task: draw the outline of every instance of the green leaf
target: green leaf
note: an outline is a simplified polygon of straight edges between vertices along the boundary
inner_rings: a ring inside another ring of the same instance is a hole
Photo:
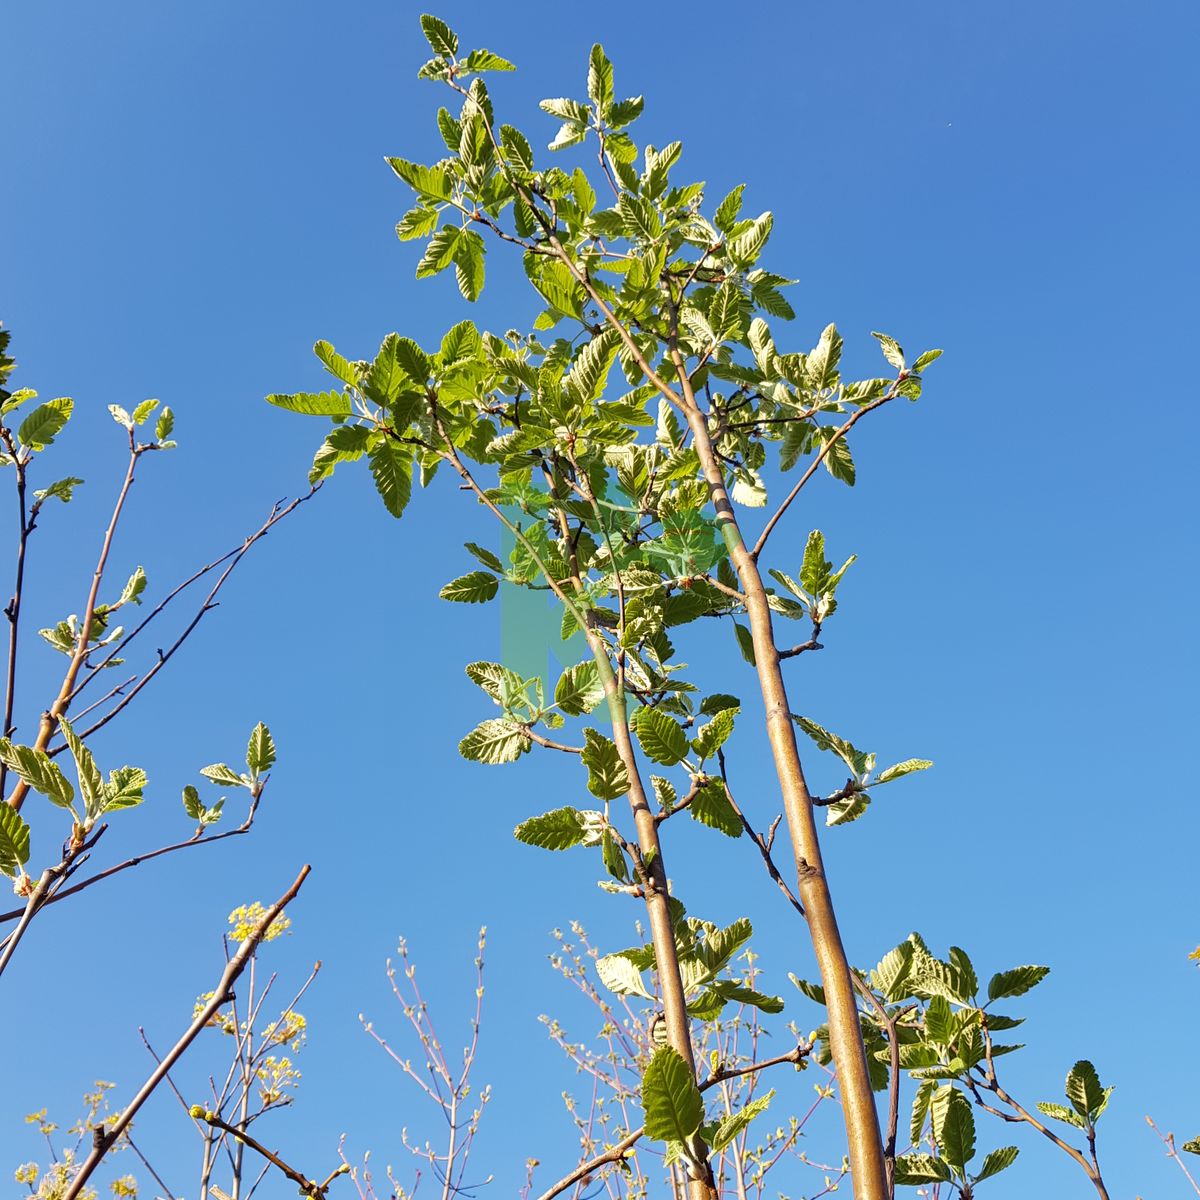
[[[944,1161],[923,1153],[911,1153],[898,1156],[895,1161],[895,1180],[896,1184],[911,1185],[949,1181],[951,1177],[950,1169]]]
[[[1072,1110],[1063,1105],[1049,1102],[1037,1102],[1036,1106],[1043,1114],[1052,1118],[1079,1128],[1084,1128],[1084,1119],[1078,1115]]]
[[[731,736],[739,709],[731,706],[725,706],[718,710],[708,722],[697,730],[696,736],[692,741],[692,747],[702,761],[713,756]]]
[[[425,202],[419,202],[403,216],[396,226],[396,233],[399,240],[405,241],[427,237],[436,230],[439,218],[439,210],[435,207],[427,207]]]
[[[718,980],[710,985],[711,990],[727,1001],[751,1006],[770,1014],[779,1014],[785,1007],[781,997],[768,995],[730,980]]]
[[[989,1001],[1009,997],[1022,995],[1028,992],[1050,973],[1050,967],[1034,965],[1025,965],[995,974],[989,982],[987,990]]]
[[[13,744],[7,739],[0,739],[0,760],[27,784],[59,807],[69,808],[74,800],[74,789],[58,766],[48,755],[34,747]]]
[[[112,770],[104,787],[100,808],[101,814],[137,806],[142,803],[147,779],[146,772],[140,768],[126,766]]]
[[[840,359],[843,343],[835,325],[829,324],[822,333],[817,345],[808,356],[806,364],[806,371],[810,385],[816,390],[820,391],[834,386],[837,381],[837,369]]]
[[[466,542],[465,547],[475,558],[485,566],[498,573],[503,573],[504,569],[500,559],[491,551],[484,548],[473,542]]]
[[[221,786],[241,787],[245,785],[245,781],[239,774],[226,764],[222,763],[217,763],[206,766],[200,770],[200,774],[216,785]]]
[[[770,235],[774,219],[770,212],[764,212],[743,232],[727,241],[726,250],[728,257],[741,267],[749,266],[756,260]]]
[[[19,427],[17,436],[20,443],[32,450],[39,451],[53,443],[55,437],[65,427],[71,416],[73,409],[73,402],[70,398],[65,397],[52,400],[32,410]]]
[[[353,386],[357,386],[358,380],[358,373],[354,366],[335,350],[330,342],[323,340],[319,340],[314,344],[313,351],[316,356],[322,363],[330,374],[344,383]]]
[[[872,336],[876,338],[879,342],[885,358],[893,367],[900,371],[905,370],[905,361],[902,349],[895,339],[885,334],[878,332],[872,332]]]
[[[603,831],[601,841],[602,859],[605,869],[610,876],[623,883],[630,883],[630,874],[624,851],[618,843],[611,830],[607,827]]]
[[[931,768],[933,764],[932,760],[914,759],[909,759],[884,769],[875,780],[876,785],[883,784],[910,774]]]
[[[588,787],[593,795],[602,800],[616,800],[629,792],[629,781],[626,769],[613,742],[593,728],[584,729],[585,745],[581,760],[589,771]]]
[[[569,805],[526,820],[515,828],[514,835],[518,841],[549,850],[564,850],[583,843],[587,836],[587,826],[581,813]]]
[[[306,415],[349,417],[353,415],[352,399],[344,392],[326,392],[314,394],[272,394],[265,397],[268,403],[286,410]]]
[[[736,1113],[727,1114],[719,1123],[707,1139],[712,1153],[716,1154],[730,1145],[745,1131],[754,1118],[766,1111],[776,1092],[772,1089],[764,1095],[752,1100]]]
[[[131,415],[121,405],[111,404],[107,406],[115,422],[128,430],[133,429],[133,421]]]
[[[17,811],[8,805],[0,802],[0,872],[14,879],[28,861],[30,850],[30,828]]]
[[[1200,1137],[1191,1139],[1183,1144],[1180,1148],[1184,1151],[1190,1153],[1200,1155]]]
[[[600,44],[594,44],[590,54],[587,86],[588,96],[596,107],[596,111],[603,117],[607,112],[613,100],[613,67]]]
[[[174,429],[175,420],[173,411],[168,405],[161,410],[155,429],[155,440],[161,443],[169,438]]]
[[[1113,1088],[1103,1089],[1095,1068],[1090,1061],[1080,1060],[1075,1063],[1068,1074],[1065,1085],[1065,1093],[1076,1112],[1090,1122],[1094,1122],[1102,1113],[1107,1106]]]
[[[656,1140],[686,1144],[697,1131],[703,1120],[702,1098],[692,1073],[681,1056],[673,1047],[665,1046],[658,1049],[645,1071],[642,1083],[642,1104],[645,1115],[645,1133]]]
[[[446,225],[442,227],[430,240],[423,255],[416,268],[416,275],[418,279],[432,276],[442,271],[454,261],[463,232],[459,227]]]
[[[732,838],[738,838],[742,835],[743,827],[741,821],[729,800],[723,781],[719,779],[708,779],[699,789],[689,809],[693,819]]]
[[[276,747],[268,727],[260,721],[250,735],[246,757],[246,764],[251,773],[256,776],[270,769],[276,760]]]
[[[719,204],[714,215],[714,223],[720,231],[727,233],[737,219],[742,207],[742,200],[745,184],[739,184],[730,191]]]
[[[668,766],[677,764],[687,755],[688,741],[685,731],[673,718],[657,709],[644,707],[635,714],[634,728],[643,751],[654,762]]]
[[[492,765],[512,762],[528,751],[531,743],[516,723],[502,718],[496,718],[483,721],[459,742],[458,751],[466,759]]]
[[[156,399],[147,399],[136,406],[133,412],[132,417],[133,423],[138,426],[142,425],[148,418],[158,407],[160,402]]]
[[[473,571],[446,584],[439,593],[440,597],[445,600],[462,603],[483,603],[495,598],[499,588],[499,581],[495,576],[484,571]]]
[[[806,717],[794,716],[797,724],[814,742],[820,750],[833,752],[842,760],[857,778],[866,772],[869,756],[860,751],[845,739],[825,729],[814,721]]]
[[[396,174],[418,193],[435,201],[448,201],[453,193],[453,185],[446,171],[438,167],[429,167],[394,157],[385,159]]]
[[[481,48],[471,51],[463,61],[458,72],[460,79],[465,73],[472,72],[496,71],[507,72],[516,70],[514,64],[489,50]]]
[[[1003,1171],[1015,1161],[1019,1153],[1018,1147],[1012,1146],[1006,1146],[994,1150],[988,1153],[984,1160],[981,1171],[975,1177],[974,1182],[978,1183]]]
[[[59,716],[59,725],[76,765],[80,793],[84,801],[87,815],[91,817],[98,815],[103,793],[103,782],[101,774],[90,751],[78,736],[65,716]]]
[[[36,490],[34,494],[36,501],[43,502],[50,498],[56,498],[65,503],[72,501],[74,488],[83,484],[84,480],[77,477],[70,476],[56,481],[43,489]]]
[[[600,680],[596,661],[589,660],[566,669],[560,677],[555,690],[555,702],[564,714],[571,716],[579,716],[592,711],[604,698],[604,688]]]
[[[420,26],[431,48],[435,54],[448,58],[452,58],[456,55],[459,43],[457,37],[446,23],[435,16],[423,13],[420,17]]]
[[[915,1145],[919,1145],[922,1140],[931,1102],[937,1090],[938,1085],[932,1081],[923,1081],[919,1085],[914,1097],[910,1122],[910,1140]]]
[[[141,597],[147,585],[147,578],[143,568],[138,566],[125,584],[118,602],[121,604],[132,603],[136,605],[141,605]]]
[[[401,516],[411,496],[412,484],[412,452],[410,448],[398,444],[390,439],[385,439],[377,444],[369,453],[368,458],[371,473],[378,492],[388,512],[396,518]]]
[[[943,352],[941,349],[932,349],[921,354],[913,364],[911,369],[914,374],[918,374],[924,371],[925,368],[942,356]]]
[[[471,320],[464,320],[451,328],[444,336],[440,345],[439,356],[441,365],[444,371],[457,363],[476,358],[482,344],[479,332]]]
[[[460,291],[464,298],[472,302],[477,300],[484,286],[485,268],[485,247],[482,238],[471,230],[463,230],[453,251],[457,283]]]
[[[848,445],[844,437],[834,437],[835,431],[827,426],[822,432],[827,444],[827,451],[823,460],[825,467],[833,477],[853,487],[856,481],[856,468]]]
[[[934,1097],[931,1104],[931,1112],[934,1137],[944,1159],[961,1177],[965,1172],[966,1167],[975,1155],[975,1125],[970,1103],[957,1088],[947,1087],[940,1090]]]
[[[637,966],[626,954],[618,953],[599,958],[595,963],[597,976],[607,989],[619,995],[637,995],[647,999],[654,999],[653,994],[647,989],[641,973]]]
[[[201,821],[206,809],[200,799],[198,790],[191,784],[184,786],[182,793],[182,800],[186,815],[197,821]]]

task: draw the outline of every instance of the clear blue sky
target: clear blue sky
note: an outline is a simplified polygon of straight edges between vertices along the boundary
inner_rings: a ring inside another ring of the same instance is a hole
[[[1029,1002],[1025,1062],[1013,1061],[1014,1091],[1054,1099],[1069,1064],[1088,1055],[1117,1090],[1101,1139],[1113,1196],[1185,1194],[1142,1119],[1147,1111],[1185,1137],[1200,1133],[1194,1017],[1198,995],[1194,783],[1194,492],[1196,300],[1195,5],[1050,4],[656,5],[623,1],[601,6],[443,4],[466,43],[490,46],[523,68],[493,85],[498,103],[531,133],[553,134],[536,99],[581,92],[588,46],[604,40],[622,92],[646,93],[640,140],[683,139],[687,177],[708,179],[712,195],[746,180],[748,208],[776,211],[770,264],[799,278],[791,348],[806,348],[829,319],[845,334],[851,366],[875,372],[871,328],[946,350],[918,407],[881,414],[855,443],[861,482],[852,493],[822,478],[775,547],[784,561],[819,524],[835,549],[860,553],[824,652],[794,664],[796,707],[891,759],[923,754],[937,770],[893,787],[865,821],[827,839],[851,956],[867,964],[916,927],[938,948],[963,943],[984,970],[1045,961],[1055,972]],[[456,760],[454,742],[485,711],[460,662],[498,654],[497,609],[446,609],[436,591],[468,561],[459,544],[481,530],[476,512],[443,489],[450,514],[435,524],[431,498],[398,525],[373,501],[363,472],[343,471],[313,505],[268,539],[162,684],[96,747],[106,762],[144,762],[154,783],[146,808],[115,823],[107,852],[124,856],[186,831],[177,793],[196,766],[237,753],[258,718],[274,728],[282,757],[253,838],[156,866],[43,915],[3,989],[7,1079],[0,1115],[3,1168],[37,1152],[18,1118],[47,1103],[64,1123],[84,1086],[106,1077],[127,1097],[146,1069],[136,1025],[167,1043],[219,972],[222,919],[237,902],[274,895],[306,860],[315,868],[277,962],[294,972],[322,957],[298,1108],[275,1122],[272,1139],[321,1170],[345,1129],[353,1146],[403,1166],[400,1125],[436,1133],[412,1090],[355,1025],[360,1010],[399,1031],[381,966],[404,932],[449,1030],[468,1011],[474,928],[491,925],[491,986],[480,1075],[497,1086],[478,1161],[511,1196],[528,1154],[557,1167],[573,1153],[558,1093],[574,1081],[534,1018],[572,1009],[545,962],[550,927],[580,916],[610,948],[628,943],[631,911],[570,869],[511,841],[514,821],[565,800],[576,781],[530,764],[490,771]],[[76,506],[47,514],[33,551],[30,620],[42,624],[80,607],[121,455],[105,406],[159,396],[178,411],[179,452],[145,464],[117,568],[142,564],[163,588],[255,526],[275,498],[299,491],[318,430],[263,405],[263,394],[319,384],[309,347],[320,336],[360,358],[393,328],[429,343],[464,312],[451,281],[414,282],[414,252],[391,233],[409,198],[382,156],[435,157],[437,90],[412,78],[423,54],[413,6],[253,3],[6,6],[0,316],[13,331],[21,384],[75,397],[80,410],[56,461],[89,481]],[[743,863],[746,895],[698,866],[674,874],[704,915],[754,917],[769,983],[787,994],[786,970],[812,973],[801,935],[742,846],[697,830],[680,848]],[[1084,1179],[1023,1135],[1024,1157],[989,1195],[1089,1195]],[[193,1148],[164,1095],[142,1121],[142,1143],[165,1145],[171,1187],[193,1195]],[[765,824],[777,803],[761,744],[748,731],[733,765],[742,795]],[[532,316],[530,298],[497,268],[475,319],[499,329]],[[33,647],[19,713],[28,734],[59,664]],[[1008,1131],[984,1125],[980,1142],[1001,1145]],[[842,782],[814,759],[817,787]],[[788,996],[803,1028],[816,1014]]]

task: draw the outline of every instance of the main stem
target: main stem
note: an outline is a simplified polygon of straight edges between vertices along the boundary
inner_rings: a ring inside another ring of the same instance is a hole
[[[851,970],[842,941],[820,849],[812,797],[804,776],[764,585],[757,564],[744,542],[712,443],[680,353],[673,349],[672,356],[683,394],[685,415],[716,512],[716,519],[745,595],[770,744],[797,868],[797,883],[825,993],[832,1055],[835,1064],[847,1136],[852,1182],[856,1200],[888,1200],[889,1193],[880,1128],[866,1060]]]
[[[629,784],[628,796],[644,867],[643,895],[662,995],[663,1013],[669,1044],[680,1054],[694,1076],[696,1069],[685,997],[670,911],[668,882],[657,826],[642,783],[630,734],[624,694],[613,671],[605,642],[588,622],[581,579],[576,568],[572,582],[577,598],[572,598],[554,578],[534,546],[481,489],[446,434],[436,410],[436,398],[431,398],[435,423],[443,443],[443,454],[479,501],[489,508],[531,555],[558,599],[570,610],[585,633],[603,687],[613,725],[613,740],[626,771]],[[688,1200],[715,1200],[716,1192],[704,1144],[697,1138],[691,1149],[695,1160],[688,1171]]]

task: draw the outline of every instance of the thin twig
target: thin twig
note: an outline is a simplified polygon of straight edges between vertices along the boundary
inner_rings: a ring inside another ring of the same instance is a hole
[[[306,863],[286,892],[271,906],[229,960],[210,999],[198,1013],[186,1031],[162,1059],[110,1129],[100,1126],[93,1130],[93,1148],[64,1194],[63,1200],[77,1200],[91,1176],[131,1123],[138,1112],[168,1074],[170,1070],[222,1006],[231,998],[232,988],[272,924],[299,892],[311,869]]]

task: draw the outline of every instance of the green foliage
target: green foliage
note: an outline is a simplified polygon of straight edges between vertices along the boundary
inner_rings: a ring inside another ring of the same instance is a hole
[[[699,1129],[704,1115],[702,1098],[692,1073],[678,1052],[673,1047],[665,1046],[657,1051],[645,1071],[642,1082],[642,1102],[645,1115],[646,1136],[669,1143],[686,1144]]]

